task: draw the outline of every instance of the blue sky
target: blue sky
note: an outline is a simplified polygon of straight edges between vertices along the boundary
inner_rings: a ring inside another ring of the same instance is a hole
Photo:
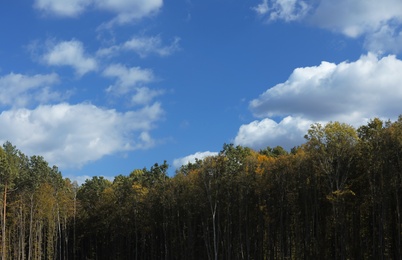
[[[51,165],[57,164],[64,176],[82,182],[86,177],[95,175],[111,176],[130,173],[134,169],[148,167],[167,160],[171,174],[183,163],[218,152],[224,143],[232,143],[258,149],[280,145],[288,149],[304,142],[303,136],[313,122],[324,123],[335,120],[358,126],[375,117],[394,120],[401,114],[402,83],[402,2],[398,0],[369,1],[365,0],[180,0],[174,1],[152,0],[15,0],[5,2],[0,10],[0,126],[0,142],[10,141],[28,155],[42,155]]]

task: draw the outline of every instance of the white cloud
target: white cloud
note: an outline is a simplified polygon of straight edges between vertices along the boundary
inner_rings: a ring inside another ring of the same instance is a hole
[[[149,133],[154,127],[156,122],[161,119],[164,113],[159,103],[144,107],[139,110],[122,113],[112,109],[103,109],[90,104],[82,104],[72,105],[63,103],[56,105],[42,105],[33,110],[25,109],[16,109],[8,111],[3,111],[0,115],[0,130],[1,142],[10,141],[26,153],[31,155],[35,154],[44,156],[46,160],[63,168],[70,168],[79,167],[89,162],[94,161],[113,153],[138,149],[147,149],[155,144]]]
[[[87,175],[76,176],[68,175],[64,177],[67,178],[69,178],[72,182],[76,181],[79,186],[80,186],[86,182],[88,180],[90,180],[94,177]],[[112,182],[114,181],[115,176],[111,176],[97,175],[99,177],[103,177],[103,178]]]
[[[115,95],[120,96],[124,95],[127,96],[131,95],[129,102],[133,105],[146,105],[152,103],[155,97],[159,96],[164,94],[164,90],[154,90],[144,86],[145,83],[149,83],[156,80],[152,70],[148,69],[143,69],[139,67],[133,67],[129,68],[124,66],[120,64],[113,64],[106,68],[103,73],[104,76],[109,77],[117,78],[115,83],[107,88],[106,91]]]
[[[175,159],[173,162],[173,166],[177,169],[181,167],[183,165],[185,165],[189,163],[195,163],[196,159],[202,160],[203,159],[206,157],[211,156],[215,156],[219,154],[216,152],[204,151],[206,152],[197,152],[194,154],[189,155],[181,158]]]
[[[67,17],[74,17],[81,14],[91,7],[111,12],[116,14],[116,16],[112,21],[108,23],[108,26],[115,24],[122,24],[151,15],[159,11],[163,4],[163,0],[70,0],[66,1],[58,0],[35,0],[34,7],[45,13],[58,16]]]
[[[248,124],[245,124],[240,127],[237,135],[234,140],[234,144],[250,147],[257,150],[266,148],[267,146],[274,147],[279,145],[288,150],[295,146],[303,143],[304,139],[303,138],[313,121],[312,121],[297,117],[287,116],[278,123],[271,119],[267,118],[260,121],[256,120]]]
[[[159,11],[163,4],[163,0],[95,0],[94,2],[97,7],[101,9],[116,13],[118,15],[106,25],[109,26],[116,24],[123,24],[128,23],[134,20],[142,18],[153,14]]]
[[[114,57],[114,56],[118,55],[121,50],[122,49],[120,45],[113,45],[113,46],[102,48],[97,51],[96,54],[97,57],[106,58]]]
[[[72,182],[76,181],[79,186],[80,186],[86,182],[86,180],[88,180],[92,179],[92,177],[88,175],[83,175],[79,176],[67,176],[64,178],[69,178]]]
[[[320,66],[300,68],[295,69],[286,82],[277,85],[269,89],[258,98],[251,101],[250,108],[256,116],[263,117],[294,115],[302,115],[313,120],[325,120],[329,118],[334,121],[343,118],[350,122],[356,118],[378,116],[382,116],[394,118],[400,114],[400,103],[402,99],[402,89],[399,84],[402,80],[402,61],[391,55],[380,59],[370,53],[361,57],[356,62],[344,62],[337,64],[322,61]]]
[[[270,9],[268,5],[268,0],[263,0],[263,2],[257,5],[258,6],[251,8],[253,9],[260,15],[264,15],[268,13]]]
[[[83,45],[80,41],[74,40],[69,41],[63,41],[51,46],[47,53],[44,54],[43,59],[48,65],[61,66],[69,66],[73,67],[78,75],[81,76],[89,72],[97,69],[97,61],[93,58],[85,54]]]
[[[166,46],[163,45],[160,36],[155,36],[153,37],[134,37],[130,40],[124,43],[123,48],[129,50],[135,51],[140,57],[145,57],[153,53],[163,57],[168,56],[179,49],[179,45],[178,44],[180,40],[177,36],[170,45]]]
[[[88,5],[90,5],[91,1],[92,0],[70,0],[66,1],[54,0],[35,0],[34,6],[38,9],[46,13],[47,13],[59,16],[72,17],[76,16],[84,12]]]
[[[59,82],[59,78],[57,74],[46,74],[44,75],[38,74],[31,76],[20,74],[11,73],[0,77],[0,104],[10,106],[16,107],[20,107],[28,105],[34,102],[40,102],[40,103],[61,98],[58,93],[50,91],[50,87],[55,84]]]
[[[303,21],[311,25],[346,35],[346,36],[354,38],[361,36],[365,37],[365,46],[369,51],[381,53],[386,52],[396,53],[402,51],[400,46],[402,39],[401,33],[402,17],[402,1],[398,0],[384,0],[380,1],[370,0],[319,0],[315,1],[311,0],[262,0],[262,2],[253,8],[258,15],[266,16],[270,20],[279,20],[292,21],[294,20]]]
[[[305,1],[295,0],[263,0],[260,4],[252,8],[260,15],[267,15],[269,20],[273,21],[278,20],[292,21],[301,19],[306,15],[309,10],[309,5]]]
[[[402,50],[402,31],[398,30],[390,25],[383,25],[380,29],[376,31],[371,34],[367,35],[364,45],[367,50],[370,50],[376,53],[381,54],[385,52],[396,53],[400,53]]]
[[[385,25],[391,22],[397,22],[399,25],[402,21],[402,2],[398,0],[384,0],[380,1],[366,0],[356,0],[352,1],[346,0],[321,0],[312,14],[311,18],[311,22],[320,27],[340,32],[350,37],[356,37],[362,34],[375,32]]]
[[[250,108],[254,115],[264,119],[241,126],[235,139],[236,143],[259,148],[269,145],[281,145],[289,147],[293,140],[301,140],[311,122],[318,122],[325,123],[329,121],[338,121],[350,124],[356,127],[366,123],[368,119],[376,118],[396,120],[401,112],[400,107],[402,103],[402,89],[399,84],[402,80],[402,61],[391,55],[380,59],[372,53],[360,57],[357,61],[337,64],[326,62],[322,62],[319,66],[300,68],[295,69],[286,82],[277,85],[269,89],[258,97],[250,102]],[[286,117],[278,123],[271,118]]]
[[[115,45],[97,50],[97,56],[102,57],[112,57],[117,55],[123,51],[133,51],[137,53],[142,59],[152,54],[155,54],[159,56],[164,57],[171,55],[180,49],[179,45],[180,37],[175,37],[172,41],[170,45],[164,45],[160,36],[145,36],[133,37],[129,40],[120,45]]]
[[[136,89],[136,93],[132,96],[132,101],[133,105],[144,105],[148,104],[156,97],[163,94],[165,92],[162,90],[153,90],[146,87],[140,87]]]
[[[133,67],[129,68],[123,65],[119,64],[114,64],[109,66],[104,70],[103,75],[107,77],[112,77],[117,78],[116,83],[108,87],[107,92],[113,92],[117,94],[125,94],[131,92],[137,88],[142,86],[142,84],[151,82],[155,80],[155,77],[151,69],[143,69],[139,67]]]

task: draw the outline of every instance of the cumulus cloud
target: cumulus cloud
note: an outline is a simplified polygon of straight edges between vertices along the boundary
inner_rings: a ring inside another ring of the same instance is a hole
[[[240,127],[233,144],[251,147],[257,150],[266,148],[267,146],[274,147],[279,145],[288,150],[299,144],[303,143],[303,138],[313,121],[312,121],[298,117],[287,116],[278,123],[271,119],[267,118],[260,121],[256,120],[248,124],[245,124]]]
[[[253,8],[258,15],[262,15],[266,17],[270,20],[281,20],[290,21],[299,20],[315,26],[346,35],[346,36],[354,38],[361,36],[365,37],[365,47],[370,51],[385,52],[389,52],[393,53],[402,51],[400,45],[401,39],[402,11],[402,2],[398,0],[388,0],[378,1],[356,0],[352,1],[346,0],[320,0],[316,1],[310,0],[262,0],[261,3]],[[382,37],[386,36],[385,42]]]
[[[269,145],[277,145],[284,144],[289,147],[293,141],[301,140],[312,122],[319,122],[338,121],[347,123],[357,127],[365,123],[370,119],[376,117],[394,120],[399,116],[402,99],[402,89],[399,84],[402,80],[402,61],[391,55],[379,59],[376,55],[370,53],[361,57],[355,62],[343,62],[338,64],[323,62],[318,66],[299,68],[295,69],[286,82],[278,84],[265,92],[250,102],[250,108],[254,115],[263,119],[240,127],[239,131],[235,139],[236,143],[260,148]],[[282,121],[276,122],[271,119],[285,117]],[[300,144],[295,141],[294,145]]]
[[[4,111],[0,114],[0,130],[1,142],[10,141],[28,154],[36,154],[44,156],[49,163],[65,168],[79,167],[89,162],[94,161],[113,153],[138,149],[144,149],[154,146],[154,141],[150,135],[150,131],[155,127],[155,123],[163,116],[163,111],[159,103],[144,107],[139,110],[122,113],[112,109],[105,109],[89,104],[80,104],[72,105],[65,103],[54,105],[42,105],[32,110],[23,108]]]
[[[180,158],[175,159],[173,162],[173,166],[177,169],[184,165],[185,165],[189,163],[195,163],[196,159],[202,160],[203,159],[206,157],[210,156],[214,156],[218,155],[218,152],[214,152],[206,151],[204,152],[197,152],[193,154]]]
[[[47,52],[43,56],[43,61],[49,65],[60,66],[69,66],[73,67],[78,75],[81,76],[91,71],[96,70],[98,65],[96,60],[85,53],[83,45],[80,41],[74,40],[69,41],[63,41],[51,46]]]
[[[253,113],[258,117],[273,116],[298,115],[306,116],[313,120],[324,120],[330,118],[337,120],[341,117],[349,122],[361,117],[384,116],[395,118],[400,112],[399,105],[402,99],[402,91],[400,84],[402,77],[402,61],[391,55],[379,59],[376,55],[370,53],[361,57],[356,62],[344,62],[337,64],[326,62],[322,62],[319,66],[300,68],[295,69],[286,82],[277,85],[269,89],[259,97],[251,101],[250,106]]]
[[[35,102],[46,102],[52,100],[58,99],[60,98],[59,94],[50,90],[51,87],[59,82],[59,78],[57,74],[37,74],[32,76],[20,74],[11,73],[7,75],[0,76],[0,104],[7,106],[20,107],[29,105]]]
[[[109,26],[115,24],[122,24],[130,22],[136,19],[139,19],[157,12],[163,6],[163,0],[86,0],[70,0],[66,1],[54,0],[35,0],[34,5],[35,8],[45,13],[57,16],[66,17],[74,17],[79,15],[91,7],[97,9],[104,10],[116,14],[116,17],[108,23]]]

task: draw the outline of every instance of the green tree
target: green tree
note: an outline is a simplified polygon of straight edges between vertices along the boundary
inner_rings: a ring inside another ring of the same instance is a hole
[[[268,147],[259,151],[259,153],[265,155],[269,157],[276,157],[281,156],[289,154],[288,153],[284,148],[280,146],[275,146],[277,147],[272,148],[268,146]]]
[[[332,205],[333,214],[330,223],[329,229],[333,231],[329,233],[333,235],[328,238],[333,240],[334,246],[333,252],[326,257],[331,257],[345,259],[347,242],[346,217],[345,209],[346,201],[355,194],[350,188],[350,178],[353,172],[354,167],[353,163],[356,157],[356,146],[358,142],[357,132],[352,126],[337,122],[332,122],[327,124],[323,127],[319,124],[312,125],[305,138],[307,138],[306,149],[311,156],[318,174],[327,180],[327,199]]]
[[[18,160],[17,153],[18,152],[15,147],[10,144],[12,143],[6,142],[3,146],[4,150],[0,148],[0,180],[3,187],[3,199],[2,203],[3,208],[2,213],[2,259],[7,259],[7,238],[8,236],[6,231],[7,223],[7,206],[8,198],[7,200],[8,193],[12,190],[14,184],[14,180],[17,176],[18,172],[18,166],[16,162]]]

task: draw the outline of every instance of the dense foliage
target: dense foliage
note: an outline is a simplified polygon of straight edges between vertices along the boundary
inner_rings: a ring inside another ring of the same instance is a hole
[[[127,176],[119,175],[112,182],[101,177],[94,177],[79,187],[67,179],[63,179],[57,168],[50,168],[42,158],[35,156],[28,158],[9,143],[0,149],[1,227],[1,247],[2,259],[402,259],[402,218],[402,116],[395,122],[385,122],[375,119],[358,129],[336,122],[325,125],[313,124],[306,135],[306,142],[289,153],[278,147],[256,151],[242,146],[224,145],[219,155],[198,160],[179,169],[172,178],[167,175],[168,164],[156,164],[149,169],[137,169]]]

